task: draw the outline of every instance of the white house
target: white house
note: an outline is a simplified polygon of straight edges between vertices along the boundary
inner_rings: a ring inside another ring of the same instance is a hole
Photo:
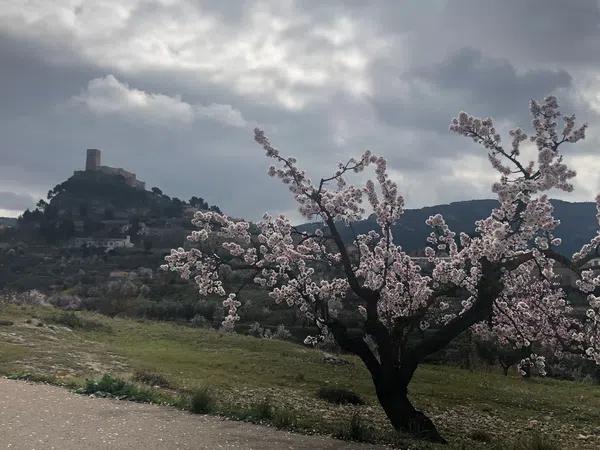
[[[135,246],[130,240],[130,235],[123,238],[106,237],[76,237],[71,240],[68,247],[75,248],[80,248],[84,246],[96,248],[104,248],[108,251],[118,248],[130,248]]]

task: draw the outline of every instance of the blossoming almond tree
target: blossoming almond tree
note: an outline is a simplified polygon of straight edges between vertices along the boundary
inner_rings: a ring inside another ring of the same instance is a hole
[[[586,260],[600,245],[600,233],[569,260],[554,252],[561,240],[553,235],[558,224],[546,194],[551,188],[571,192],[574,172],[564,164],[561,152],[564,144],[583,140],[586,126],[575,127],[575,116],[561,116],[555,97],[547,97],[542,103],[530,102],[534,133],[530,139],[537,148],[537,161],[525,162],[520,154],[521,144],[529,139],[521,129],[512,130],[509,148],[504,147],[491,119],[479,119],[462,112],[452,122],[449,130],[470,138],[483,145],[500,180],[492,186],[500,201],[488,217],[476,223],[476,237],[453,233],[439,214],[426,220],[432,229],[426,253],[433,270],[426,274],[393,239],[392,226],[402,217],[404,200],[388,174],[385,159],[366,151],[361,157],[342,163],[330,177],[313,182],[291,157],[282,156],[260,129],[255,129],[255,139],[274,162],[268,173],[288,185],[304,217],[321,219],[323,226],[310,233],[298,231],[285,216],[267,216],[255,226],[212,211],[197,211],[192,222],[199,228],[188,237],[192,248],[172,250],[163,268],[178,272],[185,279],[194,279],[201,295],[221,295],[228,312],[222,327],[232,329],[243,309],[241,288],[252,282],[266,289],[275,302],[298,310],[321,331],[319,335],[307,337],[305,343],[314,344],[330,333],[343,350],[358,356],[370,372],[378,398],[393,427],[436,441],[444,441],[431,420],[411,404],[406,391],[418,365],[429,355],[442,349],[468,329],[493,336],[502,343],[524,348],[535,342],[559,354],[565,351],[578,352],[600,363],[600,298],[594,295],[600,290],[600,277],[582,268]],[[558,261],[581,273],[580,288],[590,296],[586,321],[575,318],[553,270]],[[344,244],[338,226],[362,218],[364,197],[368,208],[374,212],[379,229],[356,237],[351,246]],[[360,332],[350,331],[338,313],[343,302],[355,304],[362,319]],[[223,281],[225,270],[247,273],[247,281],[229,293]],[[374,179],[359,187],[347,183],[347,175],[374,167]],[[543,370],[543,358],[534,356],[526,362]],[[564,128],[557,125],[562,117]]]

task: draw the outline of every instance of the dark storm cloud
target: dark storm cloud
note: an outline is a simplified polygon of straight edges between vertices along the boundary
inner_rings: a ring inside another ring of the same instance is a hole
[[[600,82],[596,77],[598,63],[592,56],[600,41],[598,5],[591,1],[478,1],[384,2],[340,1],[232,2],[177,0],[168,2],[143,0],[94,2],[82,1],[76,9],[66,0],[31,3],[7,0],[0,12],[0,190],[37,198],[82,166],[86,147],[101,147],[105,164],[129,168],[150,185],[184,199],[197,194],[234,215],[256,218],[266,211],[288,211],[294,208],[288,191],[264,175],[269,163],[252,139],[252,127],[262,126],[282,152],[296,156],[314,179],[327,174],[335,164],[368,148],[387,157],[410,207],[488,195],[491,180],[482,151],[471,143],[448,133],[448,122],[460,110],[493,117],[505,127],[528,124],[527,101],[555,92],[566,108],[591,123],[588,141],[571,157],[583,168],[590,166],[600,134],[593,126],[600,110]],[[591,190],[599,183],[596,174],[583,170],[582,184]]]
[[[52,111],[57,103],[61,102],[97,73],[91,68],[84,64],[74,67],[66,67],[49,64],[42,57],[42,53],[32,43],[14,38],[2,32],[0,27],[0,97],[2,101],[0,108],[0,118],[4,119],[36,113]]]
[[[390,124],[428,129],[446,134],[449,121],[459,110],[468,108],[470,113],[478,115],[486,115],[523,122],[528,122],[527,102],[529,98],[540,99],[555,92],[558,88],[569,88],[572,80],[568,72],[548,70],[530,70],[519,73],[507,60],[485,57],[479,50],[471,48],[462,48],[440,63],[403,73],[398,73],[394,81],[394,67],[381,68],[379,75],[383,78],[380,85],[381,91],[376,94],[374,102],[383,119]],[[385,77],[393,80],[385,85]]]
[[[555,71],[549,70],[533,70],[518,74],[514,66],[506,60],[485,57],[479,50],[471,48],[462,48],[445,61],[432,67],[415,71],[413,77],[420,77],[432,83],[442,90],[458,90],[465,103],[479,105],[491,114],[503,117],[511,117],[523,107],[523,100],[529,98],[541,98],[553,92],[558,88],[564,88],[569,86],[571,82],[571,76],[564,70]]]
[[[597,0],[576,0],[567,2],[560,0],[507,0],[502,2],[469,0],[448,1],[445,17],[448,29],[454,29],[456,34],[461,33],[474,45],[486,52],[508,58],[519,63],[544,63],[553,67],[588,66],[595,67],[597,63],[594,57],[600,43],[600,13]]]

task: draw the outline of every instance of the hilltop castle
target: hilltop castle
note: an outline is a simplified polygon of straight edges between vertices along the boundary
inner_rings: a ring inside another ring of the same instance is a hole
[[[97,149],[87,149],[85,171],[75,171],[73,175],[81,175],[92,172],[99,172],[110,175],[115,175],[123,177],[126,183],[130,186],[141,190],[145,190],[145,183],[137,179],[135,173],[130,172],[122,168],[117,168],[101,165],[101,151]]]

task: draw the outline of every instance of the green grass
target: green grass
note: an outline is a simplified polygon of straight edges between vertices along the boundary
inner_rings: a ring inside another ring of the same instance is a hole
[[[210,408],[212,412],[239,419],[271,423],[277,427],[307,432],[343,436],[347,438],[409,445],[413,448],[438,448],[433,445],[415,441],[393,432],[376,400],[369,374],[355,357],[345,356],[353,364],[341,366],[326,365],[320,352],[287,342],[223,334],[213,330],[184,327],[172,324],[109,318],[91,313],[77,312],[77,323],[101,324],[93,327],[35,327],[36,322],[52,323],[58,312],[52,308],[0,306],[0,319],[15,322],[12,326],[0,326],[0,373],[32,374],[60,384],[85,386],[85,379],[99,380],[106,373],[124,382],[123,389],[138,389],[138,400],[177,404],[173,399],[179,396],[189,399],[194,392],[209,389],[214,402]],[[501,373],[471,372],[452,367],[427,365],[418,369],[409,391],[417,407],[427,412],[451,444],[449,448],[519,448],[527,442],[534,442],[529,448],[600,448],[600,387],[588,384],[536,378],[526,381],[513,376],[505,377]],[[336,405],[317,398],[317,392],[324,387],[350,390],[364,399],[365,405]],[[169,380],[163,387],[153,380]],[[189,403],[179,402],[180,406],[190,410]],[[121,396],[137,397],[130,391]]]

